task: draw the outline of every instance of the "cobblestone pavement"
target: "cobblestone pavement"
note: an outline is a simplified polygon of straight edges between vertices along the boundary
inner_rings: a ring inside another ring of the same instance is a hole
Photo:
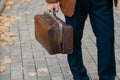
[[[4,13],[13,16],[22,18],[15,21],[14,27],[11,28],[11,32],[13,32],[16,34],[17,38],[14,42],[14,46],[8,47],[9,46],[0,47],[0,60],[3,59],[4,56],[8,56],[10,57],[12,61],[11,64],[4,65],[6,66],[6,71],[0,74],[0,80],[73,80],[72,78],[72,74],[71,76],[69,68],[66,58],[66,55],[60,55],[62,54],[54,55],[49,55],[40,45],[35,39],[34,34],[34,15],[38,14],[42,14],[45,10],[45,1],[43,0],[32,0],[29,2],[24,3],[20,2],[16,2],[12,7],[10,10],[6,10],[2,12]],[[82,40],[83,44],[82,47],[83,51],[83,55],[84,63],[87,69],[89,77],[92,79],[90,80],[98,80],[97,69],[97,56],[96,51],[97,53],[95,42],[95,37],[92,31],[90,24],[89,19],[87,19],[84,31],[84,36]],[[117,75],[116,80],[120,80],[120,13],[118,10],[117,12],[115,7],[115,46],[116,57],[117,71]],[[35,76],[31,77],[29,77],[29,73],[32,72],[38,73]],[[63,13],[62,15],[60,11],[57,15],[62,19],[64,20]],[[48,69],[48,71],[39,72],[38,69],[39,69],[42,68]],[[25,42],[25,44],[18,44],[21,42]]]

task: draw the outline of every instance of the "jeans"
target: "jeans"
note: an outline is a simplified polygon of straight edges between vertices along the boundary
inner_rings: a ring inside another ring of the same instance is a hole
[[[75,12],[73,16],[71,17],[69,17],[65,16],[66,22],[71,25],[72,25],[74,34],[73,44],[74,48],[73,49],[73,53],[68,55],[68,62],[74,78],[76,80],[89,80],[86,69],[83,63],[82,55],[81,44],[82,44],[81,41],[83,34],[84,24],[87,17],[89,15],[90,20],[92,28],[96,38],[97,53],[98,65],[97,63],[98,70],[99,80],[115,80],[116,72],[115,56],[114,47],[114,25],[113,4],[112,0],[76,0]]]

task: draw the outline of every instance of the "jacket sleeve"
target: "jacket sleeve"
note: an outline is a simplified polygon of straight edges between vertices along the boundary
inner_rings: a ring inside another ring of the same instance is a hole
[[[51,3],[55,3],[59,1],[60,0],[46,0],[46,2]]]

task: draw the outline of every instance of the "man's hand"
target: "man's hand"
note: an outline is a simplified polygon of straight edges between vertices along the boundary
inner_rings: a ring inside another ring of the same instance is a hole
[[[47,3],[47,10],[51,12],[54,10],[57,12],[59,11],[59,7],[58,3]]]
[[[114,0],[115,6],[115,8],[118,4],[118,0]]]

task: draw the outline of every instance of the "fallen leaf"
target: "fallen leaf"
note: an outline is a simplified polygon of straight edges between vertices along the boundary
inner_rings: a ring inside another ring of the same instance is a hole
[[[7,42],[3,42],[5,43],[0,43],[0,46],[6,46],[7,44]]]
[[[6,6],[5,9],[8,10],[12,7],[10,6]]]
[[[36,70],[39,72],[48,72],[48,69],[46,68],[41,68]]]
[[[4,59],[8,59],[10,57],[8,56],[4,56]]]
[[[19,43],[23,44],[27,44],[26,43],[25,41],[23,41]]]
[[[22,67],[19,69],[23,70],[26,68]]]
[[[11,26],[12,27],[14,23],[15,20],[15,18],[9,15],[6,15],[6,14],[0,14],[0,46],[12,46],[13,45],[13,40],[15,39],[15,34],[9,31]],[[12,4],[12,2],[9,3]],[[8,42],[6,43],[6,42]],[[8,3],[7,4],[8,4]],[[6,45],[7,44],[7,45]]]
[[[4,26],[4,22],[0,22],[0,26]]]
[[[37,73],[35,72],[31,72],[27,75],[30,77],[33,77],[37,75]]]
[[[18,38],[16,37],[12,37],[11,36],[12,40],[16,40]]]
[[[29,15],[31,13],[29,11],[25,11],[24,14]]]
[[[1,64],[10,64],[11,63],[11,59],[7,56],[6,55],[2,61],[1,59]]]
[[[6,70],[5,66],[0,66],[0,73],[4,72]]]
[[[1,37],[1,41],[12,42],[12,39],[8,36],[2,35]]]
[[[13,46],[15,44],[12,42],[8,42],[7,45],[9,46]]]
[[[6,7],[7,5],[11,5],[15,3],[14,2],[13,0],[7,0],[5,3]]]
[[[19,0],[17,1],[25,2],[29,2],[31,0]]]
[[[16,45],[21,45],[23,46],[27,43],[24,41],[20,41],[22,42],[17,42]]]
[[[71,71],[68,71],[67,74],[70,75],[72,74]]]
[[[12,4],[14,4],[14,1],[12,0],[7,0],[4,5],[5,9],[7,9],[7,10],[11,8]]]

